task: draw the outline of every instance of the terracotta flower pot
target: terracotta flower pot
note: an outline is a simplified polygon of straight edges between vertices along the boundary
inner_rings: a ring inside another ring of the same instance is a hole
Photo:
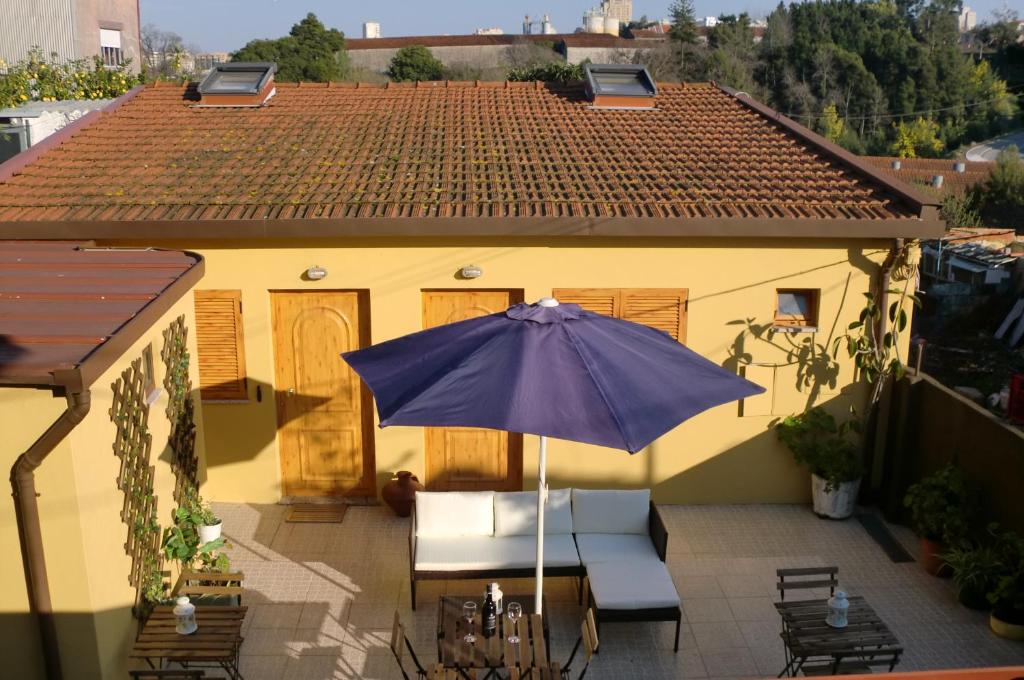
[[[385,484],[381,493],[383,499],[399,517],[408,517],[411,513],[416,491],[425,489],[413,473],[408,471],[399,471],[394,478]]]
[[[920,547],[919,560],[924,570],[933,576],[948,577],[952,576],[952,571],[944,562],[940,556],[945,550],[943,544],[937,541],[921,537],[920,540]]]

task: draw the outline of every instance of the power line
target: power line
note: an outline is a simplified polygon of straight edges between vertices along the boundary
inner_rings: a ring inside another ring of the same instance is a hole
[[[1005,98],[1019,98],[1024,96],[1024,93],[1016,94],[1008,92],[1004,97],[997,97],[987,100],[965,104],[898,114],[881,114],[869,116],[859,116],[855,117],[845,116],[841,118],[846,121],[877,120],[881,119],[900,118],[925,115],[967,108],[975,107],[1003,100]],[[824,118],[824,115],[782,113],[781,115],[794,119],[811,120],[820,120]]]

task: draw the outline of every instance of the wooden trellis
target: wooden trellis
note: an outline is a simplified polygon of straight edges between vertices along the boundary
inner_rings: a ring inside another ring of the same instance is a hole
[[[116,484],[124,495],[121,518],[128,528],[125,549],[132,561],[128,582],[139,591],[146,577],[146,564],[161,566],[160,544],[161,532],[157,519],[157,499],[153,492],[154,468],[150,464],[152,437],[148,429],[149,408],[146,399],[146,377],[143,368],[143,359],[139,358],[133,361],[113,385],[113,403],[109,413],[112,421],[117,426],[113,449],[121,464]]]
[[[186,490],[198,488],[198,462],[195,452],[194,402],[192,396],[192,386],[189,374],[189,354],[187,348],[187,328],[184,316],[178,316],[163,333],[164,344],[160,355],[165,365],[164,386],[168,394],[168,404],[166,413],[170,421],[169,445],[172,451],[172,469],[175,475],[175,500],[181,505]]]

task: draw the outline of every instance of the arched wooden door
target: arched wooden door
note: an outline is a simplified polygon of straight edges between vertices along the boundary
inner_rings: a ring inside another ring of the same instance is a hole
[[[367,291],[272,292],[272,317],[275,358],[275,387],[283,497],[368,496],[375,493],[375,476],[371,394],[339,354],[369,344],[369,310]]]
[[[484,490],[517,491],[522,489],[522,435],[484,429],[454,427],[450,428],[425,428],[426,472],[426,486],[432,490]],[[424,327],[429,328],[505,310],[508,306],[523,301],[523,290],[432,290],[423,292],[423,313]]]

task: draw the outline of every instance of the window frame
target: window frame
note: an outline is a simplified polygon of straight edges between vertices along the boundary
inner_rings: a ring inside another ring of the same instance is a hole
[[[809,331],[817,331],[820,321],[820,289],[812,288],[801,288],[790,287],[775,289],[773,317],[773,328],[792,332]],[[804,315],[782,314],[780,310],[779,297],[784,294],[801,294],[807,296],[810,313],[809,317]]]
[[[193,291],[195,317],[197,352],[197,365],[199,376],[199,392],[203,403],[246,403],[250,402],[244,342],[244,322],[242,310],[242,291],[238,289],[201,289]],[[234,331],[233,346],[236,372],[233,381],[236,387],[232,390],[225,387],[226,383],[208,384],[204,379],[204,338],[203,325],[205,321],[200,318],[200,301],[200,299],[228,299],[233,301],[233,317]]]
[[[635,320],[627,316],[628,308],[628,301],[630,297],[663,297],[667,300],[674,298],[679,306],[679,322],[675,333],[668,334],[681,344],[686,344],[688,321],[688,289],[675,287],[653,288],[613,287],[606,288],[586,287],[584,288],[552,288],[552,296],[556,299],[566,298],[564,302],[573,303],[573,299],[584,296],[607,297],[612,299],[613,317],[626,320]]]

